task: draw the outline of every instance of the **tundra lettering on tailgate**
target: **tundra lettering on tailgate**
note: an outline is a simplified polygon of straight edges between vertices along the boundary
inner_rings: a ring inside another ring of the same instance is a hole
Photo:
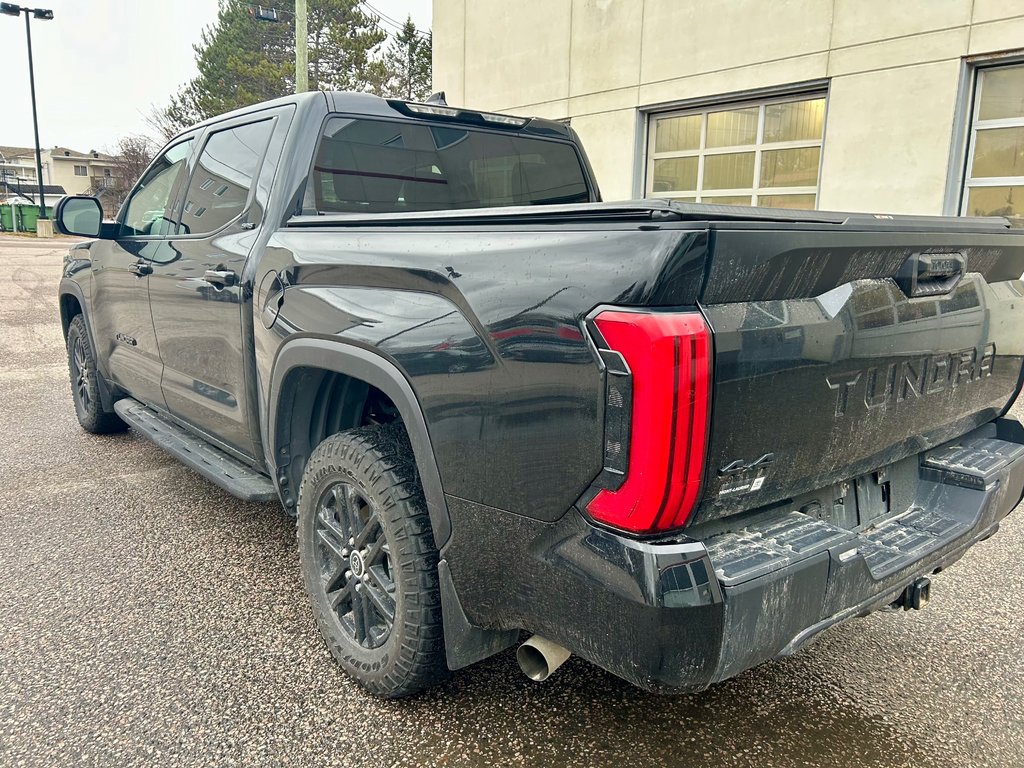
[[[876,408],[910,399],[933,394],[991,376],[995,352],[995,344],[989,344],[980,350],[976,348],[927,356],[911,360],[866,368],[828,376],[825,380],[828,387],[836,392],[835,417],[845,416],[854,392],[862,393],[864,405],[868,408]]]

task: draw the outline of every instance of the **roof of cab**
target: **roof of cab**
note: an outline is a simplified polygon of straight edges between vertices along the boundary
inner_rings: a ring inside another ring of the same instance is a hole
[[[370,116],[411,118],[419,119],[419,116],[406,114],[396,108],[391,104],[417,104],[422,102],[400,99],[385,99],[371,94],[339,91],[326,93],[333,112],[352,113]],[[567,124],[536,117],[520,116],[527,121],[520,130],[531,133],[568,138],[573,137]],[[442,103],[433,106],[449,107],[467,113],[500,114],[487,110],[481,110]],[[458,118],[443,117],[431,118],[442,122],[461,122]]]
[[[418,102],[394,99],[386,99],[372,94],[338,91],[309,91],[255,104],[204,120],[187,129],[189,131],[228,119],[287,104],[304,105],[318,99],[325,99],[328,110],[334,112],[363,115],[373,117],[408,118],[420,119],[404,113],[391,104],[414,103]],[[573,138],[572,132],[566,124],[533,116],[520,130],[528,133],[569,139]],[[455,107],[461,111],[469,113],[478,113],[482,111],[467,108]],[[441,121],[461,122],[456,118],[435,118]]]

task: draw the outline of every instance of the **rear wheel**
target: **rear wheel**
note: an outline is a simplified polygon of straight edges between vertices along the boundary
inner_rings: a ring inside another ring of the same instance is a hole
[[[98,379],[95,356],[83,317],[79,313],[70,322],[67,337],[67,346],[72,394],[79,423],[88,432],[102,434],[124,431],[128,427],[116,414],[104,410],[100,399]]]
[[[302,574],[313,604],[317,624],[330,650],[344,670],[374,695],[390,698],[411,695],[442,680],[448,672],[445,660],[437,568],[438,556],[406,433],[399,424],[361,428],[333,435],[319,444],[308,461],[300,487],[298,531]]]

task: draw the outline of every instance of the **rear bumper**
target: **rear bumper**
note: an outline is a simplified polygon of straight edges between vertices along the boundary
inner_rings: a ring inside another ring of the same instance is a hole
[[[781,510],[745,527],[696,540],[650,543],[636,541],[596,527],[575,512],[543,530],[504,531],[502,552],[525,535],[530,548],[511,565],[503,558],[490,564],[496,570],[482,581],[458,570],[461,526],[456,524],[452,547],[447,553],[467,615],[477,624],[505,629],[524,628],[560,643],[573,652],[643,688],[667,692],[700,689],[767,660],[795,652],[827,627],[892,603],[917,578],[948,566],[978,541],[991,535],[1024,494],[1024,431],[1017,422],[1002,420],[998,429],[993,424],[962,440],[964,451],[943,447],[922,457],[917,491],[910,509],[862,532],[853,532],[797,512]],[[478,512],[462,508],[461,522],[471,527]],[[479,558],[483,543],[477,539],[474,555]]]

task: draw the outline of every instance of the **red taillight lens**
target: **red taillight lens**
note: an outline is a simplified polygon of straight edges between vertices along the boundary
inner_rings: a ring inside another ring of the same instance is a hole
[[[593,320],[608,348],[620,354],[628,363],[632,397],[628,462],[625,479],[617,489],[602,488],[586,506],[592,517],[609,525],[639,533],[654,533],[684,526],[692,512],[699,493],[703,471],[708,424],[711,369],[711,343],[709,329],[700,313],[647,313],[603,311]]]

